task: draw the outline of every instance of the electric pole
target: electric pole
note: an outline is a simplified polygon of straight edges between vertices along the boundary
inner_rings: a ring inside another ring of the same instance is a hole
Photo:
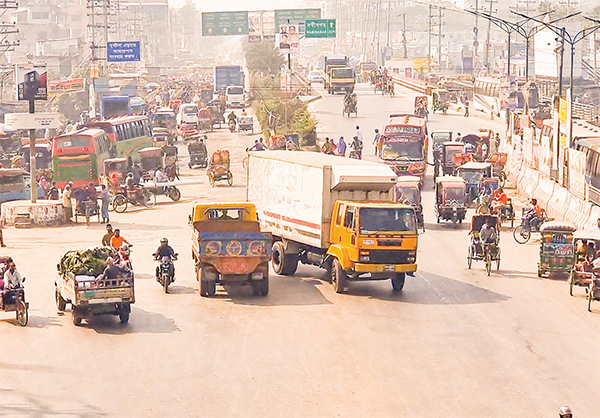
[[[489,60],[490,39],[491,31],[491,22],[492,21],[488,20],[488,24],[486,40],[485,49],[485,64],[487,69],[487,73],[490,74],[490,68],[491,66]],[[493,5],[499,1],[497,0],[484,0],[489,3],[489,15],[492,16],[495,12],[493,9]]]

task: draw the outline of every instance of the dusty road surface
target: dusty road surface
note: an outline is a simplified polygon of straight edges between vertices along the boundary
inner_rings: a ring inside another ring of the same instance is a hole
[[[570,298],[565,280],[537,279],[538,241],[518,246],[507,228],[501,237],[502,259],[499,270],[486,277],[481,261],[467,269],[468,225],[454,231],[449,224],[435,224],[431,179],[426,182],[423,199],[427,232],[420,236],[419,270],[400,293],[393,293],[390,282],[354,283],[346,294],[335,294],[322,270],[301,265],[294,277],[272,276],[269,296],[254,298],[249,288],[218,288],[217,298],[200,298],[190,255],[190,232],[187,222],[192,202],[201,200],[244,201],[246,180],[241,165],[247,148],[257,136],[231,134],[224,129],[209,135],[208,150],[227,149],[232,153],[234,187],[219,182],[214,189],[207,184],[204,170],[181,168],[185,178],[203,179],[205,184],[182,187],[183,199],[176,204],[161,196],[155,208],[112,214],[111,220],[134,245],[132,257],[136,276],[136,300],[129,324],[121,325],[115,317],[100,317],[81,327],[72,325],[70,311],[60,316],[53,302],[56,265],[63,252],[99,243],[105,227],[97,224],[45,229],[5,229],[5,239],[9,246],[1,252],[13,256],[25,277],[31,322],[25,329],[17,326],[11,313],[0,313],[1,356],[0,365],[0,416],[7,417],[416,417],[553,417],[562,403],[569,403],[578,417],[599,417],[598,389],[600,385],[600,303],[588,314],[581,288]],[[350,139],[357,124],[365,131],[366,155],[372,155],[372,129],[382,127],[388,113],[412,110],[413,94],[399,91],[395,98],[376,96],[365,84],[358,87],[358,117],[342,118],[342,96],[328,96],[312,105],[320,121],[321,134]],[[165,235],[181,257],[176,264],[177,280],[166,295],[153,278],[154,267],[151,254]],[[481,127],[502,128],[499,123],[450,114],[430,116],[429,129],[449,128],[463,134]]]

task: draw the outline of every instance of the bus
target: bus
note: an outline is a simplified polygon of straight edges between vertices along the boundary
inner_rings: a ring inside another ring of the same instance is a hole
[[[585,153],[585,169],[584,173],[585,191],[585,195],[590,202],[600,206],[600,137],[596,136],[596,137],[589,136],[587,137],[575,137],[573,141],[573,148],[578,151]]]
[[[115,148],[111,152],[111,157],[123,158],[127,158],[130,167],[134,162],[139,161],[138,151],[144,148],[153,146],[151,127],[149,119],[145,116],[125,116],[121,117],[91,122],[85,125],[90,128],[95,128],[102,129],[106,134]]]
[[[392,114],[383,129],[383,133],[381,139],[381,144],[378,148],[379,163],[390,165],[397,175],[406,175],[417,176],[421,178],[421,183],[423,183],[426,173],[428,150],[428,136],[427,127],[425,119],[419,116],[411,114]]]
[[[54,174],[53,180],[57,182],[57,187],[63,187],[71,180],[74,188],[86,187],[90,182],[98,184],[100,176],[104,174],[104,160],[111,157],[112,144],[106,133],[100,129],[91,129],[86,128],[59,136],[54,139],[52,147],[52,167]]]
[[[105,119],[127,115],[132,115],[132,109],[130,103],[130,98],[127,96],[106,96],[102,98],[102,102],[101,113],[103,118]]]

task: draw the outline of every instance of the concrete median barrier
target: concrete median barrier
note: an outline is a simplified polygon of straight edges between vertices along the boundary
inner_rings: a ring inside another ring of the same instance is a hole
[[[24,200],[17,201],[7,202],[3,203],[1,208],[3,221],[5,225],[13,225],[16,227],[33,227],[58,225],[63,223],[64,211],[61,201],[41,200],[35,203]]]

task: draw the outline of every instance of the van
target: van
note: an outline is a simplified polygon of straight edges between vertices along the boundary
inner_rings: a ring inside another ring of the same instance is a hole
[[[181,127],[183,124],[192,125],[197,125],[199,121],[198,113],[199,109],[198,105],[193,103],[187,103],[181,105],[178,112],[177,117],[177,125]]]
[[[236,107],[245,108],[245,101],[244,88],[241,86],[228,86],[226,89],[226,101],[227,107],[231,108]]]

